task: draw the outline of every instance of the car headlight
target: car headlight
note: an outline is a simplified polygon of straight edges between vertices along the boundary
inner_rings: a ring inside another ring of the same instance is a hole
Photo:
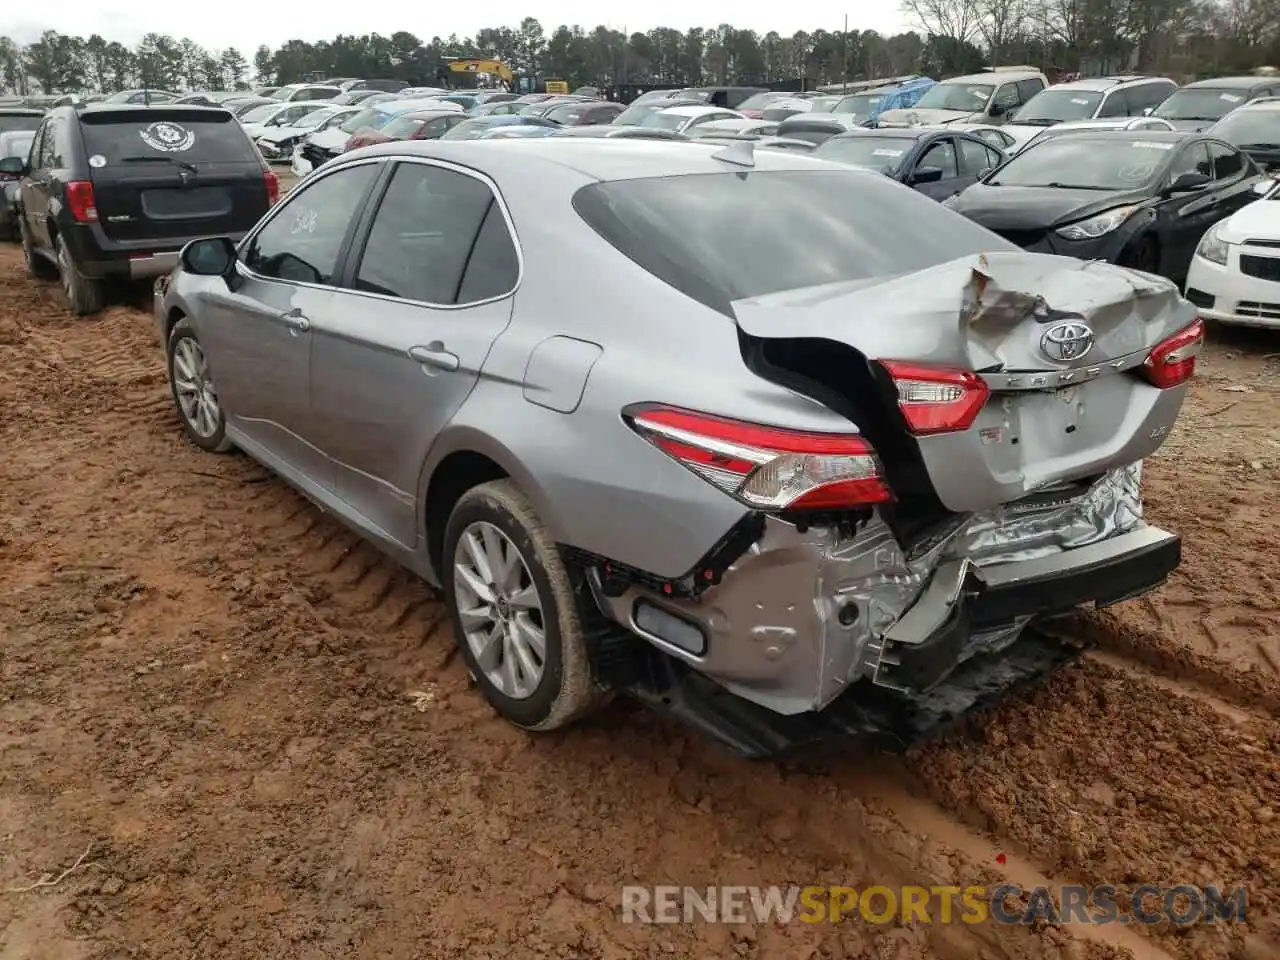
[[[1226,266],[1229,252],[1229,244],[1220,237],[1218,223],[1208,229],[1200,241],[1196,251],[1196,255],[1208,261]]]
[[[1069,224],[1056,230],[1057,235],[1069,240],[1090,240],[1099,238],[1115,230],[1137,209],[1136,204],[1113,209],[1076,223]]]

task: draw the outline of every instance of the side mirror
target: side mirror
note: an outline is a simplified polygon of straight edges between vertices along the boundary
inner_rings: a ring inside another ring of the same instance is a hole
[[[1143,116],[1149,116],[1153,113],[1154,107],[1147,107],[1143,109]]]
[[[988,112],[991,117],[999,117],[1004,116],[1009,113],[1010,108],[1004,104],[993,102]]]
[[[1276,188],[1278,181],[1274,179],[1263,179],[1253,185],[1252,192],[1261,197],[1267,196],[1272,190]],[[4,169],[4,161],[0,161],[0,172],[6,172]]]
[[[1190,172],[1179,175],[1164,191],[1166,196],[1181,193],[1197,191],[1211,183],[1211,178],[1204,174]]]
[[[27,171],[26,162],[23,157],[11,157],[0,158],[0,174],[4,174],[12,176],[20,176],[25,175]]]
[[[929,166],[922,166],[917,168],[911,176],[910,181],[912,185],[938,182],[942,180],[944,171],[941,168]]]
[[[228,237],[211,237],[191,241],[184,246],[179,255],[179,262],[185,272],[199,276],[214,276],[229,277],[233,272],[237,256],[236,245]]]
[[[994,168],[992,167],[985,167],[978,172],[977,177],[978,180],[983,180],[993,172]]]

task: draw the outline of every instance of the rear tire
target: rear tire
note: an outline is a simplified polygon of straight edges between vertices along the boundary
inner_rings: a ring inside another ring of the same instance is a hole
[[[457,643],[473,677],[491,706],[511,724],[532,731],[551,731],[580,719],[607,703],[608,695],[594,680],[570,577],[556,546],[524,494],[513,481],[506,479],[481,484],[464,493],[452,511],[445,530],[440,574]]]
[[[48,260],[35,251],[33,239],[28,228],[25,215],[19,217],[19,241],[22,246],[26,269],[29,276],[41,280],[54,280],[57,276],[57,270]]]
[[[105,305],[105,285],[102,281],[84,276],[75,264],[61,237],[56,237],[55,244],[59,274],[68,307],[73,314],[80,316],[90,315],[101,311]]]

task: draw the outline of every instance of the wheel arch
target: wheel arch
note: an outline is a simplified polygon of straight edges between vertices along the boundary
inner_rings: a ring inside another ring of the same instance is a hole
[[[486,482],[507,477],[517,484],[533,506],[547,531],[558,540],[561,527],[543,489],[509,449],[489,435],[468,427],[459,427],[442,436],[433,447],[419,481],[419,523],[432,580],[440,582],[445,527],[455,505],[466,491]]]

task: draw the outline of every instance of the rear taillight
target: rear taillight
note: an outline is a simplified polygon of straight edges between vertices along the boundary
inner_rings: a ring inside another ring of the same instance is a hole
[[[1149,354],[1142,368],[1142,373],[1149,382],[1162,389],[1173,387],[1184,383],[1191,379],[1195,372],[1196,360],[1204,343],[1205,331],[1204,321],[1198,318],[1194,322],[1155,346]]]
[[[924,435],[962,431],[970,427],[987,402],[990,392],[986,382],[974,372],[902,361],[882,359],[878,361],[893,379],[897,389],[899,408],[913,435]]]
[[[279,179],[275,172],[267,168],[263,174],[270,204],[275,204],[279,198]]]
[[[66,203],[74,220],[81,223],[96,222],[98,218],[93,185],[91,181],[72,181],[66,184]]]
[[[668,407],[651,407],[632,413],[628,419],[643,438],[710,483],[751,507],[762,510],[842,510],[889,502],[894,499],[883,478],[880,463],[871,446],[859,435],[808,432],[761,425]]]

